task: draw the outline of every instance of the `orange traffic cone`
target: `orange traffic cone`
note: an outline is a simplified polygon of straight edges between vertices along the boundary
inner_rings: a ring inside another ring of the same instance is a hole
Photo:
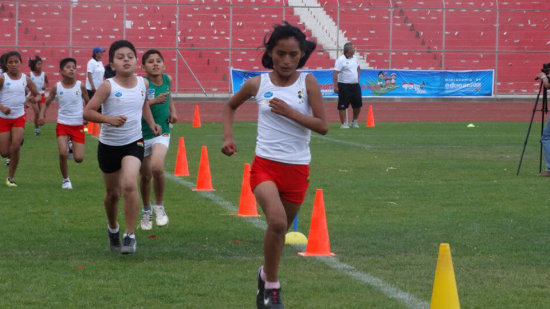
[[[192,127],[201,127],[201,122],[200,118],[199,109],[198,105],[195,106],[194,118]]]
[[[328,231],[326,220],[323,193],[322,189],[317,189],[314,204],[308,237],[308,240],[305,252],[299,252],[298,254],[302,256],[334,256],[335,254],[330,251],[330,247]]]
[[[211,175],[207,150],[207,146],[202,146],[200,163],[199,164],[199,170],[198,174],[196,188],[192,191],[214,191],[211,180]]]
[[[259,217],[257,210],[257,206],[255,197],[251,189],[250,182],[250,168],[251,170],[250,164],[246,163],[244,169],[241,193],[239,205],[238,216],[245,217]]]
[[[95,127],[93,122],[89,121],[88,124],[88,131],[87,129],[88,134],[93,135]]]
[[[369,108],[367,118],[367,122],[366,127],[375,127],[374,115],[373,114],[372,105],[369,105]]]
[[[186,155],[186,151],[183,137],[180,137],[179,142],[176,161],[175,167],[174,176],[189,176],[188,163]]]
[[[445,308],[446,309],[459,309],[460,307],[452,261],[449,244],[445,243],[440,244],[433,289],[430,308],[435,309]]]
[[[92,136],[97,137],[101,136],[100,135],[101,128],[100,124],[96,123],[93,124],[94,128],[93,131]]]

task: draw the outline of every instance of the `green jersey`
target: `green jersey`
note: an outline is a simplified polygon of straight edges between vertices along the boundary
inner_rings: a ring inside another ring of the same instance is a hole
[[[165,102],[156,104],[150,106],[155,122],[162,127],[162,134],[170,134],[170,127],[168,121],[169,116],[170,112],[169,108],[170,88],[170,81],[168,75],[164,74],[162,75],[163,81],[161,85],[155,85],[148,77],[144,77],[149,81],[149,86],[147,90],[147,100],[151,100],[157,97],[163,93],[168,93],[168,95]],[[149,126],[142,117],[142,133],[144,139],[150,139],[155,137]]]

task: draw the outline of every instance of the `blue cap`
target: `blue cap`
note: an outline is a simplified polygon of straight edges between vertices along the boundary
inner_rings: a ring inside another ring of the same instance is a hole
[[[93,50],[93,54],[100,52],[105,52],[105,50],[100,47],[94,47]]]

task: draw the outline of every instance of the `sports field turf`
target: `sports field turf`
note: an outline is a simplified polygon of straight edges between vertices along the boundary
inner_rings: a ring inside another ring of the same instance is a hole
[[[515,176],[527,124],[519,122],[482,122],[469,129],[464,122],[411,122],[407,123],[377,122],[375,128],[341,130],[333,123],[327,136],[312,135],[311,183],[299,219],[299,231],[308,234],[315,189],[323,189],[331,250],[338,255],[334,258],[306,258],[296,255],[300,248],[284,247],[280,274],[286,308],[408,308],[427,307],[430,301],[439,243],[450,243],[460,302],[463,308],[545,308],[550,301],[550,179],[534,177],[538,170],[538,131],[533,129],[520,176]],[[88,135],[85,163],[69,165],[74,190],[62,192],[53,124],[48,122],[41,137],[32,136],[31,124],[27,127],[20,165],[16,177],[19,188],[0,187],[1,206],[0,235],[0,308],[35,307],[104,307],[255,308],[256,270],[262,263],[263,219],[245,219],[233,216],[238,206],[244,163],[250,163],[253,156],[256,124],[252,122],[237,122],[234,132],[239,154],[230,158],[221,155],[221,123],[202,122],[202,128],[192,128],[190,123],[179,123],[175,126],[165,168],[168,175],[173,174],[178,138],[184,136],[191,177],[167,178],[165,202],[171,224],[166,228],[137,232],[138,249],[135,255],[123,256],[109,252],[103,204],[104,187],[96,158],[97,141]],[[202,144],[208,146],[214,193],[193,192]],[[1,166],[2,178],[8,170]]]

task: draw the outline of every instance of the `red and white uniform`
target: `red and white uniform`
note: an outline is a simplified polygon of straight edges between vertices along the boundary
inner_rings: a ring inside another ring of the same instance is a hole
[[[309,145],[311,132],[309,129],[294,121],[286,117],[272,112],[268,102],[271,99],[278,98],[284,101],[292,108],[303,114],[312,115],[312,111],[308,99],[306,85],[306,77],[308,73],[300,73],[300,75],[293,85],[286,87],[279,87],[274,85],[271,81],[268,73],[261,74],[261,83],[255,98],[258,103],[258,130],[255,153],[259,157],[287,164],[291,164],[306,165],[310,163],[311,157]]]
[[[37,90],[40,94],[44,94],[44,88],[43,90],[45,83],[45,72],[41,72],[41,74],[37,76],[32,72],[29,75],[29,76],[31,80],[35,85]]]
[[[0,111],[0,118],[9,119],[15,119],[24,116],[25,112],[24,108],[24,104],[26,100],[25,91],[27,84],[26,75],[22,73],[20,80],[13,80],[9,77],[7,73],[3,73],[4,79],[4,83],[2,88],[0,91],[0,104],[6,107],[10,108],[11,112],[7,115]]]

